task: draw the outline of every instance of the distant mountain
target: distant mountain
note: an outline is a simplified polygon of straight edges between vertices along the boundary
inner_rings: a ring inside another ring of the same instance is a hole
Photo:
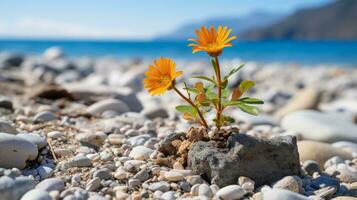
[[[357,39],[357,0],[338,0],[326,5],[316,8],[305,9],[298,11],[279,22],[270,26],[248,31],[242,36],[246,39],[256,40],[277,39],[315,40],[324,40],[335,39],[340,40]]]
[[[198,29],[202,26],[208,26],[212,25],[216,26],[221,25],[227,26],[233,29],[234,33],[232,34],[238,34],[239,39],[239,34],[253,29],[265,27],[274,24],[286,16],[282,14],[276,14],[258,11],[243,17],[223,17],[215,18],[204,21],[193,23],[187,24],[182,26],[168,34],[160,36],[155,39],[160,40],[188,40],[186,39],[194,36],[194,29]]]

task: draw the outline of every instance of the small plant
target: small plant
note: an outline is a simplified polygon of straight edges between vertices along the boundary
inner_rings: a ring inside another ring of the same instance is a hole
[[[197,122],[204,126],[207,130],[209,126],[204,116],[214,108],[216,115],[214,120],[215,124],[218,129],[224,125],[235,122],[233,118],[224,114],[224,110],[228,107],[237,107],[245,112],[256,116],[260,111],[254,104],[263,104],[262,100],[256,98],[246,97],[242,97],[246,92],[256,84],[250,80],[243,80],[238,87],[231,90],[228,87],[230,77],[242,69],[244,65],[231,69],[227,75],[222,76],[219,60],[224,48],[232,46],[230,42],[237,38],[234,36],[230,36],[232,29],[220,26],[216,29],[212,26],[208,29],[202,26],[201,30],[196,30],[197,39],[188,39],[194,43],[189,44],[192,48],[192,54],[204,50],[211,58],[211,64],[214,72],[214,76],[194,76],[193,78],[201,80],[197,82],[191,87],[184,81],[184,89],[187,94],[183,94],[176,86],[176,78],[182,75],[182,71],[176,71],[176,64],[171,58],[161,58],[154,61],[153,65],[149,65],[149,70],[145,73],[146,77],[144,81],[144,87],[148,90],[151,95],[161,95],[169,90],[173,90],[183,99],[189,104],[176,106],[177,110],[183,113],[184,119]]]

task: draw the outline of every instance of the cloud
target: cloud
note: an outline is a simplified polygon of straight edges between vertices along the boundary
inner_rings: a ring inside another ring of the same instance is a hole
[[[0,36],[13,37],[21,37],[44,38],[73,38],[108,39],[124,39],[145,38],[145,35],[139,35],[131,31],[132,30],[122,28],[118,29],[106,29],[98,27],[86,26],[85,25],[72,22],[68,22],[60,21],[44,18],[39,18],[29,16],[23,17],[16,20],[12,23],[0,21]]]

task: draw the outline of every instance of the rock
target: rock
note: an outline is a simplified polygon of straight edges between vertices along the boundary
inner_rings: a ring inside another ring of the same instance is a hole
[[[299,177],[295,176],[287,176],[277,182],[273,185],[273,188],[278,189],[284,189],[292,191],[292,192],[301,193],[303,189],[302,186],[302,181]]]
[[[326,172],[332,175],[335,174],[337,174],[337,176],[341,181],[349,183],[357,182],[357,169],[348,165],[344,163],[339,163],[341,164],[335,165],[330,167],[325,170]]]
[[[37,166],[37,170],[42,180],[43,179],[50,177],[53,173],[55,171],[51,168],[47,166],[42,165],[38,167]]]
[[[214,195],[213,194],[210,187],[206,184],[201,184],[198,189],[198,195],[201,196],[206,196],[204,197],[210,198]]]
[[[312,176],[315,172],[320,173],[321,173],[321,169],[319,163],[313,160],[308,160],[303,163],[302,167],[308,174]]]
[[[344,159],[351,159],[351,156],[346,152],[340,149],[336,148],[329,144],[320,142],[310,141],[299,141],[298,143],[298,147],[300,158],[302,162],[309,160],[313,160],[317,162],[322,166],[323,166],[326,161],[331,158],[335,156],[339,156],[343,158]]]
[[[170,189],[170,185],[167,182],[163,181],[159,181],[161,182],[157,182],[150,184],[148,189],[152,191],[156,191],[158,190],[164,192],[168,191]]]
[[[280,189],[270,189],[272,190],[267,190],[263,192],[263,200],[308,200],[310,199],[302,195],[292,192],[288,190]]]
[[[270,140],[263,140],[243,134],[232,134],[228,142],[228,149],[217,149],[211,140],[211,142],[203,142],[201,141],[193,145],[188,154],[188,165],[194,174],[202,174],[210,180],[212,184],[215,184],[221,187],[237,183],[239,177],[242,176],[248,177],[254,180],[258,186],[271,183],[289,175],[300,175],[300,165],[296,142],[296,138],[291,136],[276,137]]]
[[[310,110],[305,110],[292,113],[288,115],[283,118],[281,123],[283,128],[291,132],[299,133],[304,139],[308,140],[312,140],[331,143],[331,142],[344,141],[357,142],[357,135],[355,134],[357,131],[357,125],[350,121],[341,120],[338,116],[332,114],[324,113],[319,112]]]
[[[9,123],[5,121],[0,120],[0,132],[5,133],[16,135],[17,134],[17,130]]]
[[[320,101],[321,93],[320,91],[314,88],[307,88],[300,91],[285,105],[277,111],[276,112],[276,116],[280,118],[290,113],[301,110],[310,109],[316,109]]]
[[[43,54],[43,56],[45,59],[50,61],[53,60],[59,59],[64,57],[64,54],[61,48],[59,47],[51,47],[47,49],[46,49]]]
[[[150,170],[146,168],[143,169],[138,172],[138,173],[133,176],[133,179],[137,179],[141,181],[142,182],[144,182],[150,178],[150,173],[149,175]],[[126,177],[126,174],[125,175]]]
[[[53,113],[48,111],[43,111],[45,112],[41,112],[34,116],[34,122],[37,123],[43,123],[51,121],[57,120],[57,116]]]
[[[31,89],[31,94],[29,94],[30,98],[40,98],[52,100],[64,99],[73,100],[74,98],[72,94],[70,93],[65,89],[58,85],[43,85],[41,86],[36,86],[36,89],[32,90]]]
[[[62,137],[65,136],[65,133],[57,131],[53,131],[48,133],[47,132],[47,137],[54,139],[57,139]]]
[[[78,134],[75,136],[76,140],[78,140],[82,145],[91,147],[92,148],[99,148],[104,142],[107,137],[105,133],[101,132],[98,132],[94,133],[84,133]]]
[[[86,188],[87,191],[95,191],[101,187],[101,182],[99,178],[95,178],[91,180],[87,183]]]
[[[101,170],[96,170],[93,174],[93,178],[96,178],[97,177],[101,179],[111,179],[113,177],[108,170],[104,169],[99,169]]]
[[[93,115],[99,115],[106,111],[114,111],[120,114],[131,111],[130,110],[129,107],[123,102],[117,99],[106,99],[95,103],[88,107],[86,111],[90,114]]]
[[[161,195],[161,199],[164,200],[173,200],[177,199],[176,195],[174,194],[177,194],[173,191],[167,191],[169,192],[165,192],[165,193]]]
[[[59,178],[49,178],[42,181],[36,185],[36,189],[39,189],[44,190],[49,192],[52,191],[58,191],[60,192],[64,190],[65,189],[65,185],[63,181]]]
[[[29,191],[23,196],[22,196],[21,200],[52,200],[51,196],[44,190],[36,189],[34,189]]]
[[[122,144],[125,137],[125,136],[118,134],[111,134],[108,136],[108,140],[110,144],[116,145],[120,145]]]
[[[103,196],[98,195],[95,195],[91,196],[87,199],[90,200],[110,200],[108,198]]]
[[[69,167],[88,167],[92,166],[91,160],[87,157],[83,155],[78,155],[74,157],[72,157],[74,158],[67,163]]]
[[[168,171],[170,172],[166,172],[165,171],[164,176],[168,181],[174,181],[172,182],[180,181],[184,179],[184,177],[181,173],[173,171]]]
[[[151,149],[144,146],[137,146],[133,148],[129,155],[129,157],[131,157],[135,159],[136,160],[144,160],[150,157],[150,154],[153,153],[154,150]]]
[[[40,149],[44,148],[47,144],[47,143],[46,139],[42,137],[38,134],[32,133],[20,133],[18,134],[17,135],[17,136],[22,138],[32,143],[37,146],[38,149]]]
[[[333,200],[357,200],[357,198],[356,197],[344,196],[340,196],[332,199]]]
[[[226,200],[237,200],[241,198],[245,195],[245,191],[240,186],[236,185],[228,185],[228,186],[221,188],[216,194],[216,195],[219,199]]]
[[[38,150],[36,146],[32,143],[20,137],[15,136],[10,134],[2,133],[0,133],[0,167],[9,168],[13,168],[13,167],[17,168],[22,169],[26,166],[26,161],[28,160],[32,160],[36,159],[38,154]]]
[[[0,53],[0,69],[8,68],[13,67],[19,67],[22,63],[24,61],[24,57],[22,55],[10,53]]]
[[[172,155],[176,154],[176,146],[175,148],[172,144],[173,141],[178,140],[184,140],[185,136],[185,133],[171,133],[162,140],[159,145],[159,151],[165,154],[166,155]]]
[[[0,199],[3,200],[8,200],[19,199],[24,194],[35,187],[35,181],[32,179],[28,177],[17,177],[15,180],[7,176],[4,176],[0,177]]]
[[[310,184],[312,188],[319,189],[324,188],[328,186],[332,186],[336,188],[339,188],[340,184],[338,180],[335,178],[324,176],[320,176],[312,180],[311,184]]]
[[[336,166],[341,163],[344,163],[344,161],[341,157],[337,156],[335,156],[329,159],[325,162],[324,167],[326,169],[332,166]]]
[[[153,107],[155,108],[148,109],[144,109],[142,112],[144,116],[150,119],[161,118],[168,118],[169,116],[169,115],[166,109],[159,107]]]
[[[6,98],[0,98],[0,108],[4,108],[9,110],[13,110],[13,106],[12,101]]]

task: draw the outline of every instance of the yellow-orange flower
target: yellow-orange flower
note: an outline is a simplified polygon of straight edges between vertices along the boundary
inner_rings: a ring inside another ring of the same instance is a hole
[[[219,26],[217,30],[212,26],[208,29],[205,27],[201,27],[201,30],[196,30],[195,32],[197,36],[198,39],[190,38],[189,41],[197,42],[188,45],[193,47],[192,52],[193,53],[195,53],[201,51],[206,51],[209,55],[213,57],[218,56],[222,53],[223,48],[232,46],[231,41],[237,38],[234,36],[229,37],[230,33],[231,33],[232,29],[228,29],[225,25],[225,27]]]
[[[148,90],[148,92],[152,95],[161,95],[165,92],[170,89],[175,85],[175,81],[178,76],[182,75],[182,71],[176,71],[176,64],[172,59],[168,58],[162,58],[164,57],[161,58],[154,61],[154,64],[149,66],[149,70],[145,73],[146,77],[144,80],[144,88]]]

